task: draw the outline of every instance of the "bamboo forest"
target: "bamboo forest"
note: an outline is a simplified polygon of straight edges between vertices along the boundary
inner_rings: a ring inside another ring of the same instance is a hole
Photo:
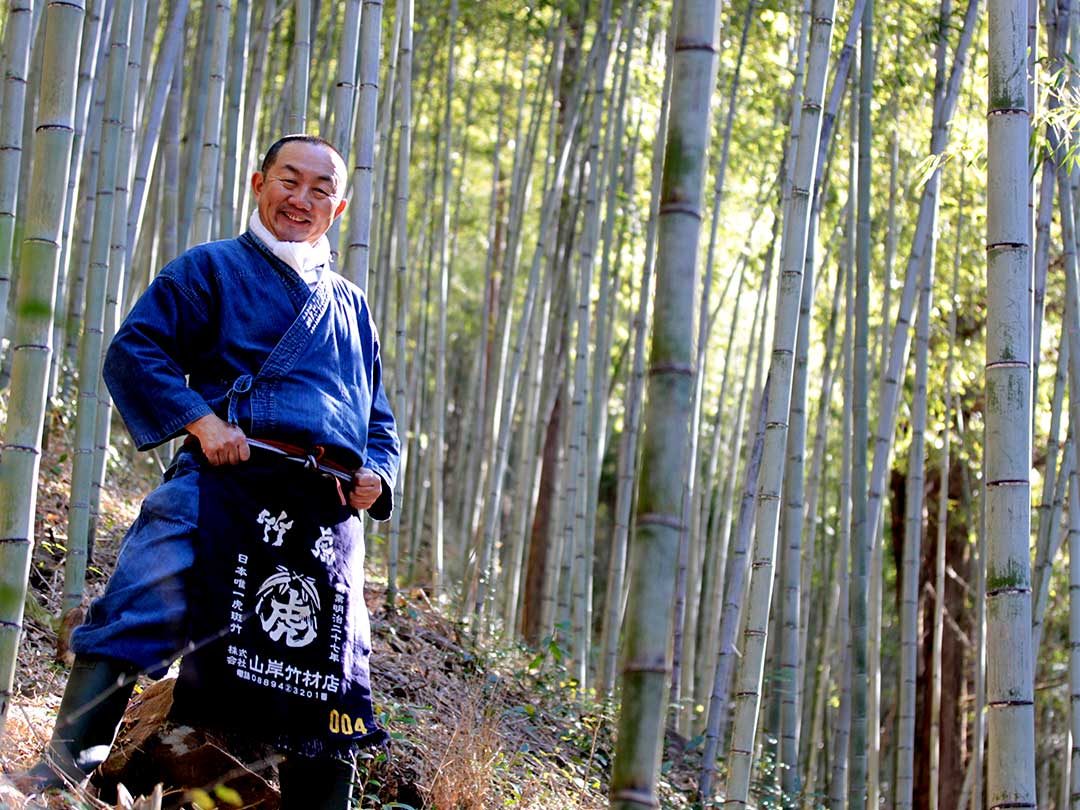
[[[17,775],[55,755],[88,635],[112,569],[182,461],[209,446],[191,420],[212,408],[229,431],[246,388],[222,380],[221,408],[196,394],[200,368],[175,367],[199,407],[150,441],[141,436],[106,370],[114,337],[147,330],[128,316],[198,257],[257,242],[279,273],[306,276],[245,231],[266,215],[272,144],[286,134],[319,136],[341,153],[343,215],[326,220],[334,290],[354,290],[398,438],[397,472],[375,477],[392,515],[359,502],[359,461],[332,483],[360,533],[357,587],[334,586],[334,634],[348,595],[362,619],[366,716],[330,713],[334,734],[389,733],[389,746],[349,749],[352,808],[716,808],[956,810],[1080,810],[1080,562],[1080,395],[1080,0],[534,0],[2,0],[0,109],[0,808],[279,807],[226,777],[161,777],[102,788],[109,763],[36,796]],[[195,643],[170,648],[160,670],[138,663],[102,743],[180,669],[177,704]],[[286,286],[250,287],[251,307],[214,301],[221,328],[264,318]],[[345,807],[303,799],[321,780],[289,781],[289,752],[280,766],[281,808]],[[188,574],[193,594],[233,587],[197,554]],[[163,401],[150,365],[119,375],[151,403]],[[253,534],[260,549],[294,525],[271,508]],[[298,405],[351,414],[347,384]],[[360,458],[374,459],[375,430],[361,413]],[[257,756],[235,749],[228,762],[248,775]],[[286,142],[292,154],[332,154],[307,140]],[[329,474],[306,444],[304,465]]]

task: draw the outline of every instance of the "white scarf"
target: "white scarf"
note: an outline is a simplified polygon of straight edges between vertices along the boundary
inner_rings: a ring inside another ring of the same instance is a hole
[[[278,240],[263,223],[257,208],[252,213],[249,223],[250,230],[269,247],[273,254],[295,270],[313,291],[324,271],[329,267],[330,257],[330,248],[328,238],[324,235],[313,245],[308,242],[287,242]]]

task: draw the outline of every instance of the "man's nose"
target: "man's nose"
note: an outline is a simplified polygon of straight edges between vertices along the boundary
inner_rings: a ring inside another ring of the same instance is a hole
[[[289,200],[290,204],[296,207],[306,209],[311,209],[311,200],[310,191],[305,188],[297,188],[292,190]]]

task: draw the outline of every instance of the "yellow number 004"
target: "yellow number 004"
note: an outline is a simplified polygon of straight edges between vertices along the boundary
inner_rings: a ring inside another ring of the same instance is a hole
[[[339,734],[350,735],[354,733],[354,729],[358,734],[366,734],[367,730],[361,718],[356,718],[354,722],[348,714],[337,712],[339,711],[335,709],[330,711],[329,720],[329,728],[332,734]]]

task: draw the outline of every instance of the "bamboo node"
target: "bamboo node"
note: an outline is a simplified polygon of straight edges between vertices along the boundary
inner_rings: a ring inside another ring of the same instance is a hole
[[[8,443],[2,446],[3,450],[8,451],[23,452],[36,455],[40,455],[40,449],[34,446],[21,445]],[[6,541],[0,538],[0,542],[4,542]]]
[[[650,366],[649,371],[650,375],[654,374],[665,373],[680,374],[690,376],[694,375],[694,368],[692,364],[672,362],[667,363],[655,363]]]
[[[60,242],[57,240],[47,239],[39,237],[27,237],[24,241],[29,243],[50,245],[56,248],[60,248]]]
[[[654,662],[646,662],[640,663],[631,661],[623,664],[622,673],[634,672],[668,674],[671,669],[663,663],[658,664]]]
[[[660,808],[658,801],[653,796],[651,792],[630,788],[617,790],[613,795],[614,800],[627,801],[647,807]]]
[[[637,518],[638,525],[657,525],[680,530],[684,527],[681,518],[670,515],[655,513],[645,513]]]
[[[13,350],[32,350],[45,351],[47,352],[51,350],[50,346],[45,344],[29,343],[24,343],[22,344],[17,344],[12,347]]]
[[[685,214],[695,219],[700,222],[702,219],[702,215],[700,209],[696,207],[678,203],[665,203],[659,207],[659,214],[665,214],[680,213]]]
[[[718,53],[718,50],[712,42],[687,40],[683,41],[676,41],[674,49],[676,53],[687,51],[702,51],[714,54]]]
[[[0,620],[0,626],[5,627],[10,627],[18,629],[21,629],[22,627],[21,623],[8,621],[4,620]]]
[[[34,132],[36,133],[54,131],[61,132],[74,133],[74,130],[73,126],[65,124],[46,123],[36,126]]]
[[[1033,700],[1005,700],[1003,701],[988,701],[987,705],[992,708],[1004,708],[1016,706],[1018,707],[1029,706],[1033,706],[1034,704]],[[1025,805],[1016,805],[1019,806],[1027,806]]]
[[[1030,594],[1031,590],[1030,587],[1008,587],[1004,588],[987,590],[986,595],[988,597],[1011,594]]]

